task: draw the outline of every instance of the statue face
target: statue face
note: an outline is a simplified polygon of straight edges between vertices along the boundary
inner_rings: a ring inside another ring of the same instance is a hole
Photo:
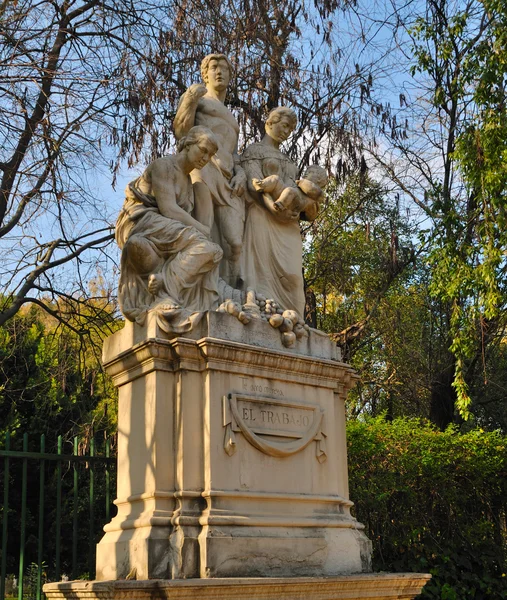
[[[279,143],[284,142],[290,135],[292,131],[292,128],[289,117],[283,117],[277,122],[266,124],[266,131],[270,137]]]
[[[226,89],[230,80],[230,76],[229,67],[226,61],[222,59],[212,59],[209,63],[207,72],[206,85],[217,91],[222,91]]]
[[[201,138],[198,143],[193,144],[187,148],[187,156],[190,163],[194,169],[202,169],[210,160],[215,153],[215,149],[205,138]]]

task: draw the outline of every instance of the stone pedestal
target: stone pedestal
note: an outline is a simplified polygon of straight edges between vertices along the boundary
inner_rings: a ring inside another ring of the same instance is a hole
[[[134,573],[137,579],[333,576],[370,571],[370,545],[361,525],[351,516],[347,472],[344,399],[355,378],[351,367],[339,361],[335,347],[324,334],[314,331],[290,350],[282,346],[279,332],[260,320],[245,326],[228,314],[210,312],[190,337],[168,339],[152,319],[144,329],[129,323],[106,341],[103,358],[106,369],[119,388],[117,516],[105,527],[105,534],[97,548],[97,580],[117,580]]]
[[[44,591],[48,600],[150,600],[154,598],[161,600],[359,600],[363,599],[378,600],[412,600],[420,591],[426,582],[430,579],[430,575],[408,574],[373,574],[323,578],[305,578],[223,579],[163,581],[74,582],[44,585]]]

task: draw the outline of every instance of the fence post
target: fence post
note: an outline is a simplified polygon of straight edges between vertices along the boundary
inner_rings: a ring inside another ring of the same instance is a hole
[[[44,522],[44,496],[45,474],[45,460],[41,459],[40,463],[39,496],[39,512],[38,535],[38,549],[37,572],[37,589],[36,596],[37,600],[41,600],[42,582],[43,546]],[[45,435],[42,433],[40,440],[40,450],[41,454],[45,454]]]
[[[72,545],[72,578],[74,581],[77,577],[77,560],[78,526],[78,474],[77,461],[74,461],[73,478],[73,522]],[[78,456],[78,439],[76,435],[74,441],[73,452],[74,456]]]
[[[105,457],[106,455],[105,480],[106,512],[106,524],[110,522],[110,478],[109,463],[108,459],[110,458],[110,440],[106,438]]]
[[[8,516],[9,508],[9,479],[10,475],[9,470],[9,457],[4,457],[4,487],[3,510],[2,533],[2,553],[0,579],[0,600],[4,600],[5,596],[6,563],[7,559]],[[5,435],[5,450],[10,451],[10,434],[8,431]]]
[[[26,514],[27,492],[27,464],[28,460],[26,456],[24,456],[22,464],[22,495],[21,518],[20,550],[19,561],[18,600],[23,600],[23,594],[24,584],[23,580],[24,576],[24,559],[26,531]],[[28,435],[26,432],[23,436],[23,452],[28,453]]]
[[[88,565],[90,579],[95,569],[93,548],[94,546],[94,462],[92,459],[89,464],[89,542]],[[90,455],[93,459],[95,455],[95,440],[92,436],[90,443]]]
[[[61,528],[61,504],[62,482],[62,462],[61,458],[58,458],[57,463],[57,481],[56,504],[56,530],[55,551],[56,555],[55,560],[55,577],[56,581],[60,581],[60,562],[61,552],[60,548]],[[57,444],[57,453],[60,457],[62,453],[62,436],[59,434]]]

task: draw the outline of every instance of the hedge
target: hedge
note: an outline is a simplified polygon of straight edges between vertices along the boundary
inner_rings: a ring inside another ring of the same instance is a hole
[[[375,571],[408,572],[429,572],[434,576],[419,598],[449,600],[494,600],[507,599],[507,538],[506,519],[507,497],[507,437],[498,432],[486,432],[478,428],[463,434],[453,427],[442,433],[426,422],[415,419],[398,419],[392,422],[377,418],[365,421],[351,421],[348,425],[350,496],[355,503],[355,515],[364,525],[374,548],[373,563]]]

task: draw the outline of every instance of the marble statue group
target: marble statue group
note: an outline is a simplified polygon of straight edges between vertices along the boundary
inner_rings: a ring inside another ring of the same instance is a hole
[[[230,313],[246,324],[253,318],[263,319],[281,330],[283,345],[290,346],[308,333],[303,320],[305,301],[302,272],[302,242],[298,220],[314,220],[318,213],[327,179],[326,171],[317,165],[310,166],[298,180],[298,167],[279,148],[298,124],[295,112],[287,107],[274,108],[267,117],[264,137],[238,154],[239,125],[224,102],[233,66],[224,54],[210,54],[201,63],[202,84],[192,84],[181,97],[173,125],[178,153],[157,159],[149,165],[142,175],[127,186],[125,201],[116,225],[116,240],[122,251],[119,290],[120,307],[127,319],[143,324],[149,311],[155,311],[159,324],[166,332],[177,334],[190,331],[206,311],[217,310]]]

